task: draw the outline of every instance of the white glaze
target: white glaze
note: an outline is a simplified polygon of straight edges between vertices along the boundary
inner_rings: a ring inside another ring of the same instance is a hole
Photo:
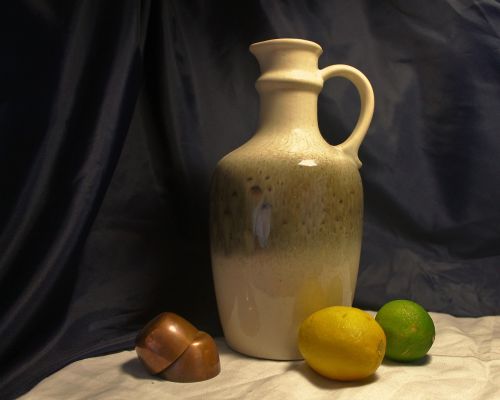
[[[337,65],[318,70],[317,64],[321,49],[316,43],[295,39],[279,39],[251,45],[251,51],[258,58],[262,74],[256,85],[261,97],[260,126],[253,138],[220,161],[213,176],[211,199],[211,246],[213,274],[220,317],[226,340],[233,349],[252,356],[273,359],[300,359],[296,341],[299,324],[312,312],[331,305],[351,305],[354,294],[361,246],[363,199],[357,151],[369,125],[373,111],[373,93],[367,78],[352,67]],[[331,146],[320,135],[317,120],[317,98],[326,78],[339,75],[352,80],[361,94],[361,112],[357,125],[348,140],[338,146]]]

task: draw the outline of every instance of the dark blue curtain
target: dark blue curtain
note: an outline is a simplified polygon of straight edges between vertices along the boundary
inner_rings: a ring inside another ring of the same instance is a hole
[[[271,38],[292,37],[314,40],[325,49],[319,66],[340,63],[351,64],[365,73],[373,84],[376,100],[374,120],[360,152],[365,193],[365,230],[355,306],[374,309],[393,298],[411,298],[431,310],[462,316],[500,314],[500,81],[500,2],[489,0],[441,0],[433,2],[377,1],[326,2],[320,1],[104,1],[21,0],[0,5],[0,338],[0,398],[12,398],[28,390],[41,379],[74,360],[132,347],[135,334],[145,322],[161,311],[176,311],[213,336],[221,334],[211,280],[207,221],[209,180],[217,160],[252,136],[257,124],[258,98],[253,85],[260,72],[248,49],[250,43]],[[328,142],[338,143],[350,134],[360,106],[356,92],[346,81],[334,80],[328,82],[319,99],[319,126]]]

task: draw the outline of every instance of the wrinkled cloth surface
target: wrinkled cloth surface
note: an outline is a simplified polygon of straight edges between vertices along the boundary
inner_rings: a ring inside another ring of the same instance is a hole
[[[213,379],[196,383],[173,383],[158,379],[147,374],[133,351],[129,351],[78,361],[47,378],[20,400],[50,400],[64,399],[71,400],[91,398],[95,400],[120,399],[232,399],[274,399],[363,400],[371,398],[389,400],[409,399],[444,400],[459,398],[466,400],[498,400],[500,393],[500,317],[458,318],[446,314],[430,313],[436,325],[436,340],[428,355],[420,361],[408,364],[384,361],[373,377],[361,382],[344,383],[328,380],[315,373],[303,361],[280,362],[248,358],[229,349],[221,337],[217,341],[221,358],[221,373]]]
[[[395,298],[411,298],[432,311],[464,317],[500,315],[500,2],[495,0],[439,0],[422,3],[397,0],[324,1],[144,0],[70,1],[20,0],[3,2],[0,8],[0,338],[0,398],[10,399],[27,391],[43,378],[75,360],[130,348],[137,330],[161,311],[174,311],[213,335],[222,336],[211,275],[208,227],[209,181],[218,160],[250,138],[258,126],[259,98],[254,86],[260,67],[247,49],[252,42],[287,37],[315,40],[324,50],[318,65],[348,64],[361,70],[373,85],[376,102],[374,118],[360,152],[365,200],[364,230],[360,268],[354,304],[372,310]],[[350,83],[334,78],[326,84],[318,100],[319,129],[330,144],[341,143],[352,132],[359,110],[358,94]]]

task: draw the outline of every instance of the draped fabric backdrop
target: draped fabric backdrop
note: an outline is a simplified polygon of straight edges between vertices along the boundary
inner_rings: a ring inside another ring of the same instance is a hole
[[[257,127],[258,97],[253,85],[259,74],[257,62],[248,51],[250,43],[271,38],[290,37],[314,40],[324,48],[319,67],[337,63],[350,64],[364,72],[373,84],[376,100],[374,120],[360,152],[365,193],[365,224],[361,264],[355,300],[356,306],[373,309],[393,298],[411,298],[431,310],[462,316],[500,314],[500,2],[491,0],[445,0],[422,2],[357,0],[348,2],[304,1],[86,1],[22,0],[3,3],[0,14],[0,190],[0,398],[11,398],[28,390],[44,377],[74,360],[132,347],[137,330],[159,312],[168,310],[181,314],[212,335],[221,335],[211,278],[207,218],[209,181],[217,160],[247,140]],[[354,87],[337,78],[326,85],[319,99],[320,130],[333,145],[348,137],[358,115],[359,101]]]

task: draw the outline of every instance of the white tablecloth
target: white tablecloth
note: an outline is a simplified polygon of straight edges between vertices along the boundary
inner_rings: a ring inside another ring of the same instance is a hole
[[[126,351],[105,356],[82,360],[69,365],[41,382],[21,399],[25,400],[62,399],[107,399],[218,399],[309,399],[368,399],[372,400],[385,399],[500,399],[500,316],[476,318],[456,318],[446,314],[430,313],[436,325],[436,340],[427,358],[414,364],[401,364],[385,361],[372,378],[364,382],[344,383],[328,380],[316,374],[303,362],[281,362],[252,359],[234,352],[227,347],[222,338],[217,339],[221,360],[222,372],[215,378],[204,382],[184,384],[169,382],[151,376],[146,373],[133,351]]]

